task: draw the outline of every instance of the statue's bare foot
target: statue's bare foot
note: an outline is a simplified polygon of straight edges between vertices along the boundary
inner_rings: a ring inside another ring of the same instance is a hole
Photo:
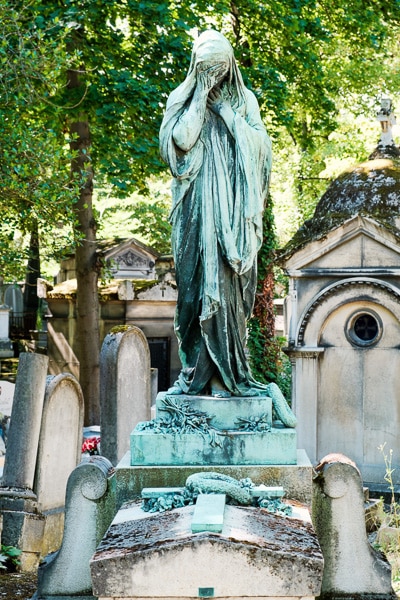
[[[231,393],[227,390],[218,377],[214,376],[213,376],[210,381],[211,390],[211,394],[213,397],[222,398],[226,398],[231,397]]]
[[[172,386],[167,390],[167,394],[170,395],[179,395],[183,394],[183,391],[179,384],[176,381],[173,386]]]

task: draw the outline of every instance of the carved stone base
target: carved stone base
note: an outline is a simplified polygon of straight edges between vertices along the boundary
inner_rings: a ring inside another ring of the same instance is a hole
[[[242,397],[220,398],[205,396],[172,395],[164,392],[158,394],[156,402],[156,420],[148,422],[139,423],[130,435],[131,459],[131,466],[210,465],[251,465],[296,464],[296,431],[292,428],[282,427],[280,421],[272,425],[272,403],[270,397]]]
[[[272,399],[266,396],[262,397],[258,396],[252,397],[235,397],[221,398],[209,396],[172,395],[167,392],[161,392],[157,394],[156,403],[156,417],[164,417],[172,413],[166,409],[166,402],[171,401],[179,407],[184,407],[184,405],[188,405],[195,411],[207,414],[210,418],[209,422],[212,427],[219,430],[234,430],[239,428],[240,419],[252,420],[258,418],[263,418],[266,424],[272,426]]]

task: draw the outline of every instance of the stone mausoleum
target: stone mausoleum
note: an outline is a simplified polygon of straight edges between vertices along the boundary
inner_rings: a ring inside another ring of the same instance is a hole
[[[393,463],[400,463],[400,151],[393,141],[391,129],[394,119],[389,100],[383,102],[378,117],[382,126],[382,134],[378,146],[367,161],[345,172],[333,182],[319,201],[313,217],[302,226],[282,252],[280,261],[289,276],[290,286],[287,302],[288,352],[293,366],[293,406],[298,419],[298,447],[306,449],[311,461],[315,463],[329,452],[340,452],[351,458],[359,466],[365,483],[384,483],[385,468],[382,444],[387,455],[393,449]],[[400,483],[400,472],[397,468],[392,476]]]
[[[180,368],[177,343],[173,327],[177,293],[172,256],[160,256],[153,250],[134,238],[99,241],[99,259],[106,267],[109,277],[106,282],[99,282],[100,311],[100,330],[101,342],[113,327],[123,325],[134,325],[143,330],[149,344],[152,366],[158,370],[158,390],[166,390],[179,372]],[[76,334],[76,293],[75,256],[73,255],[62,261],[56,285],[44,293],[50,314],[47,318],[47,343],[50,371],[54,374],[65,371],[71,372],[79,378],[79,364],[74,353]]]

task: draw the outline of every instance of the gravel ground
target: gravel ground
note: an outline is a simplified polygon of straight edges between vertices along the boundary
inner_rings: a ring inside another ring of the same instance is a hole
[[[0,573],[0,599],[13,600],[28,600],[32,597],[36,590],[37,580],[37,573]]]

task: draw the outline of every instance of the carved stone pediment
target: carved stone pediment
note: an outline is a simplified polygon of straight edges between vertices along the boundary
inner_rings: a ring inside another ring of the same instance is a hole
[[[384,228],[378,223],[370,218],[357,215],[338,227],[329,232],[322,238],[314,241],[310,241],[306,246],[295,252],[285,261],[280,261],[290,275],[296,276],[309,274],[314,275],[320,275],[340,270],[342,272],[354,270],[367,269],[372,273],[384,269],[398,269],[400,254],[399,239],[390,231]]]
[[[155,279],[155,263],[156,255],[151,253],[144,247],[134,240],[128,240],[128,241],[108,251],[105,256],[107,264],[114,278],[147,279]]]

